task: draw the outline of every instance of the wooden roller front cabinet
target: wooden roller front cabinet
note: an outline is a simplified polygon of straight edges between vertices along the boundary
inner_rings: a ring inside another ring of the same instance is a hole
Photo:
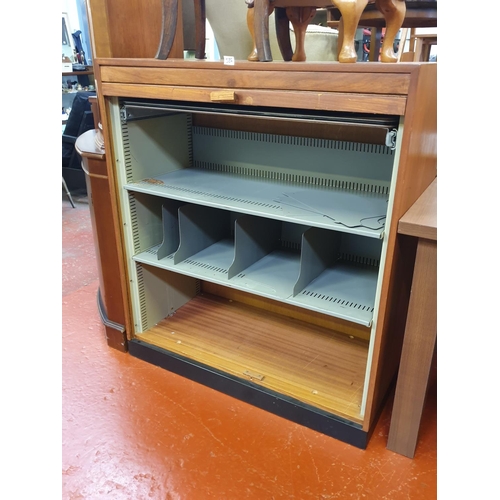
[[[415,246],[397,239],[397,222],[436,176],[436,64],[389,64],[237,63],[233,66],[204,61],[97,58],[95,63],[103,128],[115,231],[119,244],[126,332],[130,354],[343,441],[364,449],[397,371],[408,304]]]

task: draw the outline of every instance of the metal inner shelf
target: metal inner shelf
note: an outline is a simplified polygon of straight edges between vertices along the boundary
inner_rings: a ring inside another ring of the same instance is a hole
[[[300,255],[281,250],[275,250],[261,259],[233,278],[231,282],[238,283],[247,290],[251,290],[255,292],[262,292],[285,299],[291,296],[295,284],[299,275],[300,267]]]
[[[181,269],[185,267],[188,268],[198,267],[217,272],[224,273],[224,277],[226,277],[227,272],[234,258],[234,242],[230,239],[226,239],[217,242],[178,264],[175,267]]]
[[[340,261],[326,270],[293,298],[292,291],[299,272],[300,256],[292,252],[277,250],[266,256],[232,279],[228,279],[224,266],[233,254],[232,242],[222,240],[192,258],[175,265],[172,255],[160,260],[156,257],[158,245],[133,257],[135,261],[165,269],[196,278],[232,287],[329,315],[341,318],[366,326],[371,326],[378,271],[376,267],[364,266]]]
[[[296,305],[314,310],[323,311],[326,307],[336,316],[344,319],[351,320],[355,317],[361,322],[367,326],[371,325],[378,274],[378,268],[358,265],[340,261],[333,266],[327,269],[317,278],[309,284],[296,296],[290,298],[290,302]]]
[[[131,191],[148,193],[163,197],[270,218],[361,235],[374,238],[382,238],[388,201],[386,194],[317,187],[308,185],[300,185],[265,179],[255,179],[224,172],[209,171],[201,169],[190,168],[177,170],[149,179],[127,184],[125,188]]]

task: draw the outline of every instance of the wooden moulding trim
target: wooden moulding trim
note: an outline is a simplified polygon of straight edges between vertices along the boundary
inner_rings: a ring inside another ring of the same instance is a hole
[[[166,68],[173,69],[177,68],[210,69],[224,69],[230,71],[248,70],[253,72],[266,71],[292,72],[301,71],[309,72],[346,73],[362,73],[366,75],[377,74],[410,74],[417,70],[420,65],[433,64],[428,62],[386,63],[375,62],[350,64],[327,61],[319,62],[286,62],[282,61],[268,62],[258,62],[236,61],[234,66],[224,65],[223,61],[192,60],[176,59],[159,60],[154,58],[98,58],[94,59],[94,65],[106,66]]]
[[[105,161],[105,155],[103,154],[96,154],[92,153],[82,152],[76,148],[77,152],[84,158],[90,159],[98,161]],[[104,172],[103,175],[106,175]]]
[[[286,396],[243,379],[238,378],[200,363],[136,339],[132,339],[129,343],[129,353],[133,356],[197,382],[240,400],[248,402],[255,406],[292,421],[362,449],[366,449],[369,434],[356,425]]]
[[[105,157],[105,153],[103,150],[99,150],[95,143],[96,130],[89,130],[78,137],[75,143],[75,148],[80,155],[85,158],[92,158],[98,160],[103,160]]]
[[[268,71],[262,72],[256,72],[249,70],[230,71],[223,69],[214,69],[201,71],[197,68],[178,68],[166,70],[162,68],[137,68],[110,66],[102,66],[101,71],[101,82],[158,85],[204,87],[220,89],[245,89],[280,90],[292,89],[301,91],[338,92],[377,94],[407,95],[409,86],[410,76],[406,74],[388,74],[378,73],[372,74],[337,72],[335,74],[309,71],[293,72]]]
[[[300,103],[300,107],[304,109],[315,109],[346,112],[365,112],[367,108],[373,113],[397,115],[403,115],[406,107],[406,97],[402,96],[315,92],[273,91],[274,92],[239,89],[236,92],[237,100],[235,104],[262,106],[285,106],[289,107],[291,102]],[[195,87],[174,87],[155,85],[144,85],[104,83],[100,87],[104,96],[113,96],[141,98],[180,100],[185,101],[210,102],[210,89]]]

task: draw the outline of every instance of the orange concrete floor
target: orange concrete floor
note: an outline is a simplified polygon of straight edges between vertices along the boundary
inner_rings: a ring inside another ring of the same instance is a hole
[[[256,408],[108,347],[96,305],[98,281],[88,202],[85,197],[77,198],[74,210],[63,194],[62,209],[63,238],[62,271],[62,336],[62,496],[64,500],[96,499],[159,500],[237,500],[244,499],[267,500],[392,499],[431,500],[437,497],[437,438],[435,386],[431,388],[424,412],[420,437],[414,460],[386,450],[392,403],[389,399],[366,450],[361,450]]]

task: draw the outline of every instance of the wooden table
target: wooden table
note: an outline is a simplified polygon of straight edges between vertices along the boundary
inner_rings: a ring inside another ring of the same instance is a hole
[[[399,371],[388,439],[387,448],[410,458],[414,456],[429,377],[437,336],[437,185],[437,177],[410,209],[399,220],[398,233],[418,238],[413,279]]]

